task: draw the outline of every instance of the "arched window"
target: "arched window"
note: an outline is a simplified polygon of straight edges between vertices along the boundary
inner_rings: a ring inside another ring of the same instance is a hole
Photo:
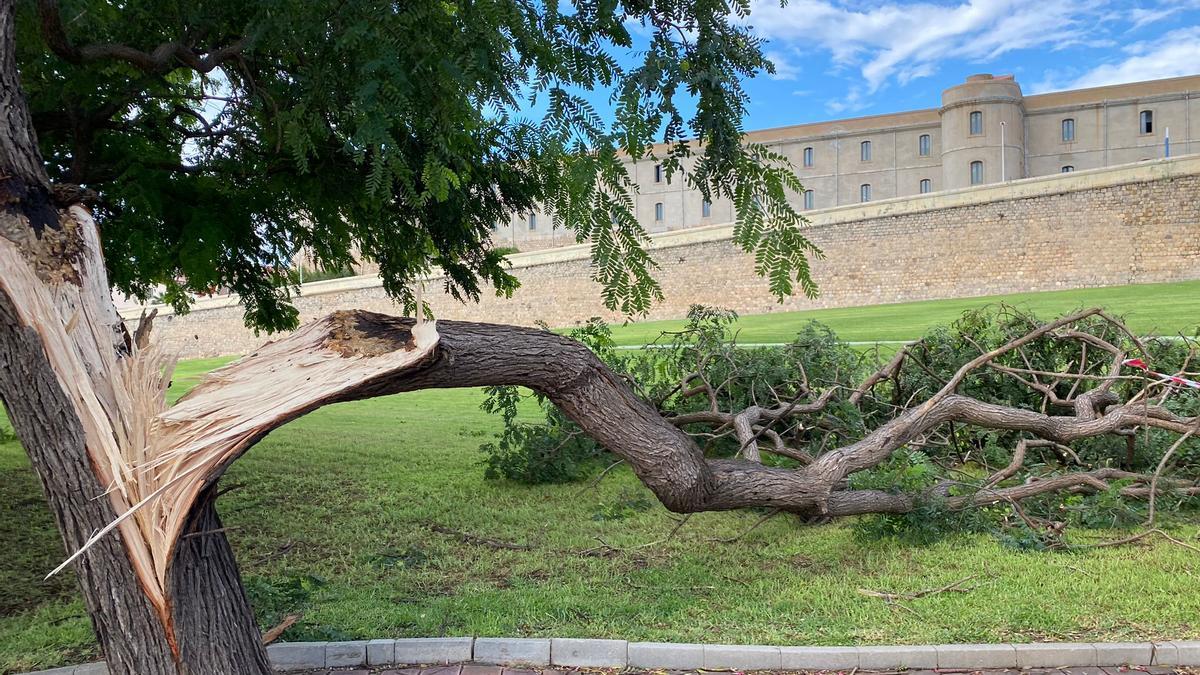
[[[655,204],[655,222],[661,222],[664,220],[665,214],[664,204],[661,201]]]
[[[863,203],[871,201],[871,184],[862,184],[860,187],[860,202],[864,202]]]
[[[815,198],[813,190],[805,190],[803,194],[803,209],[810,209],[814,208]]]
[[[656,164],[654,167],[654,183],[661,183],[663,180],[663,168],[661,164]]]
[[[711,202],[704,200],[702,203],[702,217],[707,218],[711,217]]]
[[[1063,142],[1075,142],[1075,120],[1072,118],[1067,118],[1062,120],[1061,127],[1061,136]]]
[[[1140,112],[1140,123],[1139,125],[1140,133],[1145,134],[1149,134],[1153,133],[1153,111],[1149,110],[1145,110]]]
[[[981,111],[971,111],[969,117],[969,133],[972,135],[978,135],[983,134],[983,115]]]
[[[930,179],[922,179],[919,184],[919,190],[921,194],[932,192],[932,184]]]
[[[1061,173],[1070,173],[1074,171],[1075,170],[1073,166],[1071,165],[1064,165],[1061,169]]]
[[[860,145],[860,160],[864,162],[871,161],[871,156],[872,152],[871,141],[863,141]]]
[[[803,167],[814,167],[814,148],[810,147],[805,147],[803,151]]]
[[[931,152],[931,136],[927,134],[920,135],[918,144],[919,148],[919,156],[929,156]]]
[[[978,185],[984,183],[984,166],[982,161],[975,160],[970,163],[970,185]]]
[[[535,213],[530,213],[528,217],[528,229],[532,231],[537,229],[537,217]]]

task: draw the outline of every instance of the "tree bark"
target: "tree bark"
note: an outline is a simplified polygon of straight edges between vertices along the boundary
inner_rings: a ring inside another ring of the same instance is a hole
[[[112,675],[220,675],[230,673],[265,675],[271,672],[231,551],[213,504],[215,486],[209,488],[190,514],[187,532],[204,533],[181,538],[171,573],[173,639],[169,638],[164,625],[132,566],[120,531],[95,543],[75,564],[79,585],[103,653]],[[0,292],[0,396],[39,477],[68,553],[80,549],[92,534],[112,522],[117,516],[97,478],[85,444],[85,435],[74,408],[59,385],[34,329],[19,326],[10,297]]]
[[[74,551],[83,545],[91,533],[107,525],[117,516],[95,475],[85,444],[85,434],[73,405],[60,386],[45,355],[39,336],[33,329],[20,326],[10,296],[0,292],[0,396],[42,485],[67,551]],[[98,639],[112,673],[175,673],[174,664],[162,625],[130,565],[121,533],[91,548],[75,566],[80,587]]]
[[[104,440],[104,427],[97,426],[98,410],[112,416],[109,434],[138,426],[140,410],[117,410],[116,385],[104,389],[105,365],[119,370],[132,349],[108,292],[97,240],[82,236],[71,215],[56,208],[20,85],[15,60],[13,0],[0,0],[0,253],[5,256],[0,267],[0,397],[40,479],[67,551],[76,552],[98,531],[118,517],[117,497],[103,479],[96,443]],[[137,528],[122,528],[91,546],[75,563],[78,581],[102,651],[112,675],[268,675],[271,671],[229,546],[214,507],[215,487],[211,482],[186,516],[185,536],[178,541],[169,578],[169,603],[154,602],[164,594],[151,588],[133,563],[145,552],[128,536]],[[92,398],[83,397],[81,380],[96,379]],[[43,326],[29,320],[31,316],[54,319]]]

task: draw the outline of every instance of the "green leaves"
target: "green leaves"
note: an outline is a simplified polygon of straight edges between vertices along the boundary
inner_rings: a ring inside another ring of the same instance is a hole
[[[290,328],[297,320],[284,270],[303,247],[320,267],[341,268],[361,260],[377,262],[387,291],[409,306],[413,282],[438,266],[453,297],[477,299],[485,285],[506,296],[518,285],[489,241],[492,224],[538,208],[590,246],[605,305],[630,315],[646,312],[661,296],[646,233],[633,214],[637,191],[628,162],[654,156],[668,174],[709,199],[729,198],[737,211],[734,241],[748,252],[774,295],[815,292],[807,258],[819,253],[802,234],[803,219],[789,204],[801,188],[784,157],[743,141],[741,125],[748,100],[740,82],[768,67],[760,41],[742,24],[749,5],[731,0],[575,0],[566,4],[528,0],[415,0],[411,2],[308,0],[181,2],[174,0],[62,0],[69,38],[77,44],[113,43],[151,52],[158,44],[180,41],[199,57],[244,40],[241,53],[204,75],[176,61],[166,73],[146,73],[120,58],[72,64],[55,57],[43,40],[32,3],[20,4],[18,54],[22,78],[53,180],[86,185],[100,192],[99,219],[114,283],[122,290],[149,299],[161,285],[182,309],[193,295],[231,289],[243,297],[249,323],[270,330]],[[523,107],[545,96],[547,113],[538,121],[522,118]],[[641,24],[649,46],[633,55],[632,24]]]

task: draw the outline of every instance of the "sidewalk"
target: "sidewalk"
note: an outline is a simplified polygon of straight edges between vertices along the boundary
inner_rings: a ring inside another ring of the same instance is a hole
[[[670,670],[643,671],[611,669],[562,670],[558,669],[520,669],[481,665],[454,666],[364,669],[360,668],[289,671],[289,675],[574,675],[581,673],[609,674],[624,673],[653,673],[657,675],[705,675],[709,673],[723,673],[740,672],[727,670],[719,671],[693,670],[684,671]],[[1015,669],[985,669],[981,670],[955,669],[888,671],[872,671],[853,669],[855,675],[966,675],[1141,675],[1173,675],[1189,671],[1162,666],[1154,666],[1135,668],[1121,667],[1087,667],[1019,670]],[[849,671],[755,671],[764,675],[773,675],[785,673],[845,673]]]

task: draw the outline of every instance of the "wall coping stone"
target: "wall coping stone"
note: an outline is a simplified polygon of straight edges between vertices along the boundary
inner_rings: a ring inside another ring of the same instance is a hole
[[[1006,182],[806,211],[810,230],[855,221],[908,215],[1017,199],[1025,199],[1196,175],[1200,175],[1200,153],[1074,172],[1011,180]],[[648,248],[655,250],[732,239],[734,224],[726,223],[650,234]],[[509,255],[511,270],[586,259],[591,255],[589,243],[567,246]],[[372,274],[301,284],[300,296],[314,296],[381,287],[382,281],[378,275]],[[239,305],[239,296],[232,295],[197,299],[191,308],[193,312]],[[176,313],[167,305],[121,307],[119,312],[124,321],[136,320],[143,310],[157,309],[161,317]],[[421,280],[428,282],[439,280],[443,275],[436,269]]]
[[[541,666],[550,665],[553,643],[557,643],[564,660],[603,660],[605,665],[596,667],[685,670],[703,669],[765,670],[828,668],[875,670],[893,670],[907,668],[1026,668],[1093,667],[1100,661],[1109,666],[1200,666],[1200,641],[980,644],[880,646],[770,646],[657,643],[565,638],[409,638],[328,642],[283,642],[270,645],[267,652],[277,670],[322,668],[337,665],[419,665],[405,661],[382,663],[371,658],[371,646],[387,646],[401,642],[410,648],[441,652],[451,645],[460,646],[471,640],[473,649],[457,662],[504,665],[517,662]],[[19,675],[103,675],[108,672],[103,661]],[[357,664],[350,654],[362,655]]]

